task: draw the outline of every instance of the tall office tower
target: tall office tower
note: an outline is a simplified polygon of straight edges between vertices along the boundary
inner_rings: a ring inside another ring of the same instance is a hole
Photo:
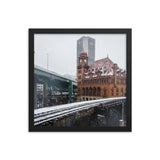
[[[85,52],[87,53],[88,59],[88,65],[91,65],[95,60],[95,39],[92,38],[87,36],[85,36],[81,37],[78,41],[77,39],[77,67],[79,64],[79,60],[78,62],[80,54],[80,53]]]

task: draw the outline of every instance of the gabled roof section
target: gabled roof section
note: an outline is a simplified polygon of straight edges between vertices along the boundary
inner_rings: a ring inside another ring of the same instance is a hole
[[[88,70],[88,72],[84,73],[85,77],[86,78],[90,78],[92,74],[92,77],[103,76],[115,75],[114,74],[114,64],[108,57],[107,55],[107,58],[101,59],[96,61],[92,63]],[[121,76],[125,75],[125,70],[120,69],[117,65],[117,76]]]
[[[90,70],[95,69],[106,67],[108,69],[109,69],[114,66],[113,65],[114,63],[108,58],[103,58],[105,59],[101,59],[96,61],[91,65],[89,69],[92,69]]]

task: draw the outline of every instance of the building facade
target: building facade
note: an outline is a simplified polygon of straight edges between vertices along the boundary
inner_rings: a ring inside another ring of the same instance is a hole
[[[79,61],[78,61],[80,54],[80,53],[84,52],[88,53],[88,64],[91,65],[95,60],[95,39],[92,38],[87,36],[85,36],[81,37],[78,41],[77,39],[77,66],[79,65]]]
[[[113,97],[120,97],[125,96],[126,92],[126,71],[122,69],[119,68],[117,64],[113,63],[109,58],[109,57],[95,61],[90,65],[88,63],[88,58],[89,60],[87,53],[82,52],[84,53],[80,53],[80,55],[78,59],[79,63],[77,67],[77,83],[78,101],[94,100],[97,99]]]

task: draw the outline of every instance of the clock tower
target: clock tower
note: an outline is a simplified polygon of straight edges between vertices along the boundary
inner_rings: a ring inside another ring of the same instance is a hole
[[[77,82],[78,94],[81,94],[82,90],[81,92],[80,87],[82,84],[82,80],[85,72],[87,72],[89,67],[88,64],[88,60],[87,53],[83,52],[81,54],[80,52],[79,61],[79,65],[77,67]]]

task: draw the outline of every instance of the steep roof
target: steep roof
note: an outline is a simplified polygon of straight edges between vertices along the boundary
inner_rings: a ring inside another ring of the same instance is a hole
[[[114,63],[107,57],[108,58],[101,59],[93,62],[90,67],[89,66],[88,72],[85,73],[85,78],[90,78],[91,76],[93,77],[97,77],[97,73],[100,72],[101,74],[101,76],[113,75],[114,74],[113,70],[114,66]],[[125,70],[121,69],[117,66],[117,75],[119,76],[123,76],[125,74]]]
[[[105,68],[109,69],[114,66],[113,65],[114,63],[108,58],[103,58],[105,59],[101,59],[93,62],[89,69],[100,68],[107,67]]]

